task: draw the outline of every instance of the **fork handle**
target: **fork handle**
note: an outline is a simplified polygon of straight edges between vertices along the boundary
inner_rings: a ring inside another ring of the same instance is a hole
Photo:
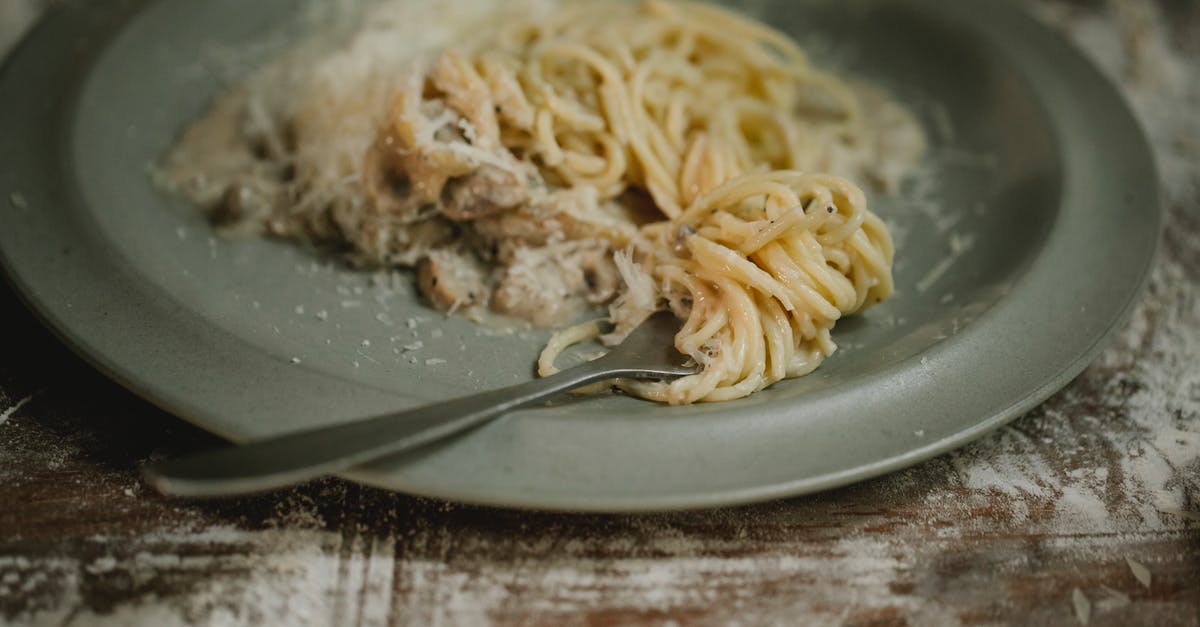
[[[264,491],[305,481],[395,454],[410,451],[480,425],[509,411],[589,384],[624,376],[638,376],[639,372],[607,366],[602,358],[544,378],[435,404],[349,423],[303,431],[241,445],[231,446],[146,465],[143,470],[148,482],[164,494],[188,497],[228,496]]]

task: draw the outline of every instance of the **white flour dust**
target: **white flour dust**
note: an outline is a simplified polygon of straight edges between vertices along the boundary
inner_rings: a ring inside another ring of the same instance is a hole
[[[0,555],[0,595],[30,593],[43,582],[54,580],[61,586],[54,608],[24,617],[21,622],[36,625],[71,624],[105,626],[151,624],[166,627],[202,624],[218,627],[269,624],[347,624],[356,619],[360,625],[384,625],[390,609],[393,540],[353,538],[348,547],[339,533],[296,529],[247,531],[227,526],[154,532],[137,538],[91,537],[79,552],[91,553],[118,546],[121,554],[102,553],[92,558],[66,557],[35,562]],[[138,595],[106,612],[89,609],[82,593],[102,588],[106,576],[140,583],[150,594]],[[153,592],[154,582],[166,582],[168,601]],[[171,553],[163,548],[188,546],[188,553]],[[362,592],[355,596],[336,594],[346,588]]]
[[[37,393],[28,395],[17,400],[6,408],[0,411],[0,427],[5,423],[26,405],[34,399]]]

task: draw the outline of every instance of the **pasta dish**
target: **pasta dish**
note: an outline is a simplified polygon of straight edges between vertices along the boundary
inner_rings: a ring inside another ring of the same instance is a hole
[[[404,39],[415,27],[401,2],[386,2],[366,12],[362,28],[330,50],[298,52],[265,68],[224,97],[184,135],[162,168],[173,188],[208,209],[215,221],[322,244],[362,267],[411,267],[428,305],[450,313],[485,307],[557,330],[537,363],[542,376],[556,371],[555,358],[567,347],[590,339],[616,344],[650,314],[667,308],[682,321],[675,346],[701,366],[700,373],[670,382],[619,382],[630,395],[675,404],[735,399],[813,370],[836,349],[830,330],[839,319],[882,301],[892,293],[893,240],[859,184],[885,191],[895,187],[923,155],[924,137],[912,114],[878,89],[818,69],[786,34],[709,4],[650,0],[641,2],[496,4],[474,12],[478,23]],[[571,324],[602,305],[607,320]]]

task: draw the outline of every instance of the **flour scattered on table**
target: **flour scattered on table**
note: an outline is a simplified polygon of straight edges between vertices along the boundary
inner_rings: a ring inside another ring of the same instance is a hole
[[[1074,609],[1075,615],[1080,624],[1085,625],[1089,624],[1091,616],[1091,604],[1089,600],[1083,592],[1078,588],[1074,588],[1072,594],[1072,602]]]
[[[1098,612],[1103,612],[1121,608],[1130,605],[1131,601],[1129,596],[1117,590],[1103,584],[1099,587],[1106,593],[1106,597],[1095,604]]]
[[[1149,589],[1151,585],[1152,575],[1147,567],[1127,556],[1125,559],[1133,575],[1145,588]]]
[[[31,394],[17,400],[15,404],[0,412],[0,425],[2,425],[8,421],[12,416],[32,400],[37,395],[36,394]]]
[[[1175,507],[1167,506],[1160,506],[1158,511],[1187,520],[1194,521],[1200,521],[1200,511],[1186,511]]]

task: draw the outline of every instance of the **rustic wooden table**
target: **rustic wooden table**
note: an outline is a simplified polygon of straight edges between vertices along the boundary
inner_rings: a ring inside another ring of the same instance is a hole
[[[497,624],[1013,624],[1200,625],[1200,333],[1200,5],[1190,1],[1054,0],[1031,7],[1079,44],[1123,87],[1156,146],[1170,219],[1148,294],[1127,329],[1092,367],[1041,407],[968,448],[891,476],[818,496],[732,509],[642,516],[549,515],[468,507],[402,496],[331,479],[253,499],[197,504],[164,500],[139,480],[139,463],[216,444],[217,440],[143,403],[83,365],[34,322],[7,290],[0,291],[0,422],[0,624],[274,625]],[[31,13],[30,0],[0,0],[0,13],[11,32]]]

